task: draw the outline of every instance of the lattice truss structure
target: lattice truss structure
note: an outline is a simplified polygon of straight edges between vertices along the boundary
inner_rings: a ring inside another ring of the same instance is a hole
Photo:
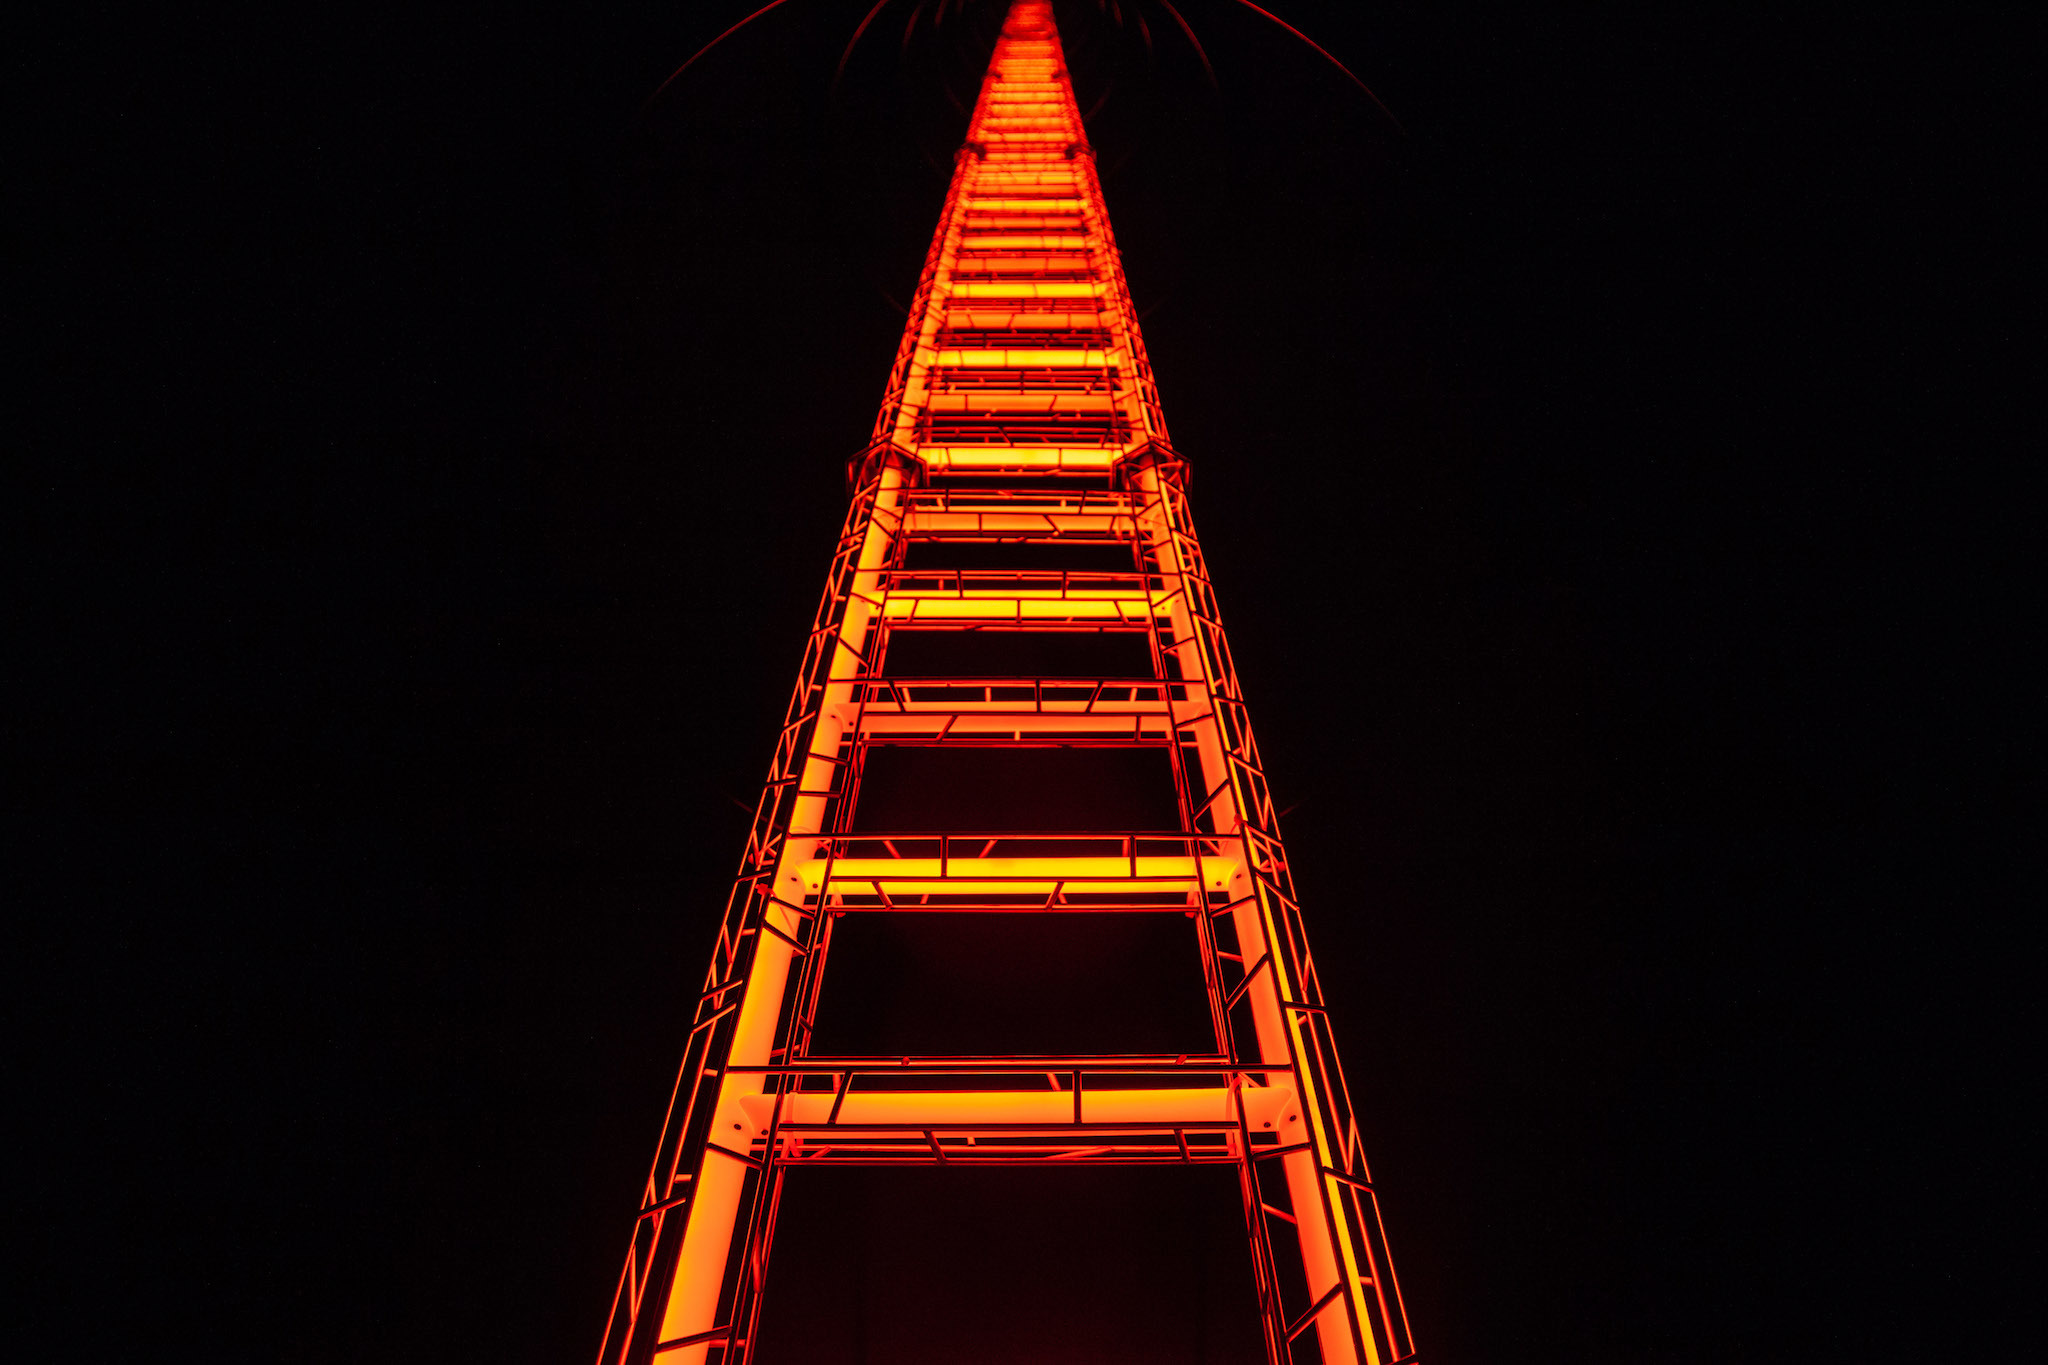
[[[851,504],[723,921],[616,1294],[599,1365],[741,1365],[756,1337],[783,1172],[802,1163],[1220,1163],[1235,1167],[1270,1360],[1385,1365],[1414,1355],[1372,1186],[1266,784],[1128,292],[1048,4],[1017,0],[1007,16],[962,149],[870,444],[850,466]],[[875,911],[1024,914],[1159,913],[1194,919],[1215,1042],[1207,1054],[905,1057],[819,1055],[810,1045],[835,925]],[[881,747],[906,745],[1151,746],[1171,764],[1181,817],[1177,829],[885,830],[860,820],[862,774]],[[1140,676],[906,676],[891,667],[892,647],[933,632],[1119,634],[1152,661]],[[920,547],[1035,546],[1032,557],[1126,568],[920,568]]]

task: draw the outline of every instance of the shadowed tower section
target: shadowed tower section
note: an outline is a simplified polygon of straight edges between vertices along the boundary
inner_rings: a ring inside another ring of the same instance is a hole
[[[1390,1365],[1414,1353],[1271,803],[1120,263],[1048,4],[1019,0],[1009,9],[962,148],[870,443],[850,464],[851,504],[706,977],[600,1354],[600,1365],[856,1360],[1191,1360]]]

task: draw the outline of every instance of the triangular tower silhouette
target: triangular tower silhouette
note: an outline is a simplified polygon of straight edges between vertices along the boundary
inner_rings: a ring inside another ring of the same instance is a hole
[[[1414,1357],[1374,1194],[1262,771],[1110,226],[1048,3],[1016,0],[1008,12],[956,168],[869,446],[850,465],[850,508],[710,965],[600,1353],[600,1365],[741,1365],[776,1312],[768,1256],[786,1176],[794,1167],[915,1163],[938,1167],[1205,1164],[1235,1168],[1264,1349],[1273,1364],[1388,1365]],[[830,1051],[832,1009],[865,959],[849,951],[864,922],[938,916],[1065,930],[1114,916],[1188,935],[1187,983],[1201,1037],[1184,1050],[1046,1052],[939,1045],[912,1056]]]

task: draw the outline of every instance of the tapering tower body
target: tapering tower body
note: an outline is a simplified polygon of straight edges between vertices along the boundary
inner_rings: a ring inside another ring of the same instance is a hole
[[[1171,447],[1048,3],[1016,0],[1007,17],[957,164],[870,444],[851,464],[852,501],[719,935],[614,1303],[599,1365],[740,1365],[777,1309],[767,1265],[786,1174],[799,1166],[914,1163],[940,1166],[1201,1163],[1234,1167],[1268,1360],[1383,1365],[1413,1357],[1374,1194],[1262,771],[1192,521],[1183,464]],[[955,1047],[832,1050],[829,1003],[860,964],[845,948],[865,918],[945,915],[1070,927],[1088,916],[1147,917],[1185,926],[1202,1039],[1172,1052],[1083,1046],[1061,1052]]]

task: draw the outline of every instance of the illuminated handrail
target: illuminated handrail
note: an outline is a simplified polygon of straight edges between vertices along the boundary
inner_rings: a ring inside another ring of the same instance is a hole
[[[1033,367],[1011,369],[935,366],[928,375],[934,394],[961,393],[1015,393],[1019,394],[1080,393],[1107,399],[1115,396],[1120,389],[1118,369],[1114,366],[1065,368]]]
[[[1298,1124],[1291,1067],[1236,1063],[1224,1057],[1018,1055],[1000,1060],[961,1058],[806,1058],[778,1066],[730,1066],[726,1074],[757,1077],[761,1089],[740,1106],[750,1140],[766,1138],[771,1130],[961,1130],[1042,1132],[1048,1128],[1108,1128],[1116,1130],[1232,1129],[1242,1124],[1257,1134],[1276,1134]]]
[[[1009,283],[1036,282],[1093,283],[1096,279],[1095,271],[1088,265],[1054,267],[1034,267],[1026,263],[1013,268],[997,269],[981,265],[960,268],[952,277],[958,282]]]
[[[965,707],[999,708],[1002,714],[1088,715],[1104,711],[1165,710],[1173,701],[1202,700],[1200,684],[1154,678],[1046,679],[1042,678],[936,677],[911,679],[877,675],[853,681],[853,699],[873,712],[953,711]]]
[[[1123,447],[1135,437],[1132,427],[1117,412],[1104,415],[1089,413],[1067,418],[1059,412],[980,418],[925,411],[915,428],[920,446],[1052,446]]]
[[[1054,598],[1077,596],[1142,596],[1165,593],[1172,587],[1168,576],[1154,572],[1128,571],[936,569],[893,569],[877,574],[885,591],[892,596],[909,595],[947,597],[998,596],[1003,597],[1028,596]]]
[[[1302,1129],[1291,1067],[1236,1063],[1219,1055],[1092,1056],[1065,1054],[1019,1054],[1004,1059],[811,1057],[776,1067],[731,1067],[729,1074],[753,1079],[760,1089],[737,1106],[739,1137],[750,1145],[829,1142],[910,1134],[957,1139],[971,1135],[1055,1137],[1061,1134],[1204,1134],[1237,1138],[1213,1154],[1230,1159],[1256,1143],[1276,1148]],[[1196,1155],[1181,1145],[1182,1160]]]
[[[793,867],[809,894],[817,894],[827,884],[994,883],[1034,886],[1067,882],[1225,888],[1245,865],[1245,851],[1238,837],[1177,832],[1025,831],[972,832],[853,832],[804,839],[809,855]]]
[[[1010,831],[856,831],[816,837],[817,857],[933,861],[942,866],[1000,858],[1043,857],[1112,858],[1134,866],[1137,860],[1151,858],[1237,857],[1241,854],[1236,836],[1215,836],[1182,831]]]
[[[1078,515],[1130,517],[1136,513],[1138,502],[1129,492],[1114,488],[1078,489],[1035,487],[1014,487],[981,489],[917,488],[908,490],[903,498],[911,513],[986,512],[992,509],[1046,511]]]
[[[1105,351],[1114,348],[1117,337],[1107,329],[1055,327],[1048,325],[1043,327],[991,328],[947,328],[939,332],[935,340],[935,348],[941,350],[999,351],[1089,351]]]
[[[1288,1064],[1232,1061],[1221,1053],[1095,1053],[1049,1052],[975,1056],[947,1054],[807,1054],[800,1060],[784,1064],[728,1067],[729,1073],[800,1079],[849,1076],[959,1078],[990,1076],[1043,1077],[1052,1072],[1060,1083],[1069,1083],[1076,1072],[1084,1078],[1170,1076],[1177,1080],[1192,1077],[1253,1080],[1263,1084],[1274,1078],[1292,1077],[1292,1067]]]
[[[1044,384],[1027,389],[1014,386],[969,384],[933,385],[933,392],[927,399],[927,410],[935,421],[981,418],[1003,422],[1041,418],[1057,422],[1096,421],[1114,427],[1121,419],[1123,392],[1109,385],[1078,382],[1068,385]],[[989,374],[1000,377],[1016,374],[1014,370],[979,370],[968,368],[954,372],[961,375]],[[1090,369],[1072,371],[1079,376],[1099,373]]]
[[[1148,586],[1162,591],[1169,576],[1155,571],[1070,569],[933,568],[900,568],[875,571],[877,578],[897,591],[906,590],[909,583],[921,581],[960,590],[1019,585],[1066,589],[1084,587],[1119,587],[1142,591]]]

